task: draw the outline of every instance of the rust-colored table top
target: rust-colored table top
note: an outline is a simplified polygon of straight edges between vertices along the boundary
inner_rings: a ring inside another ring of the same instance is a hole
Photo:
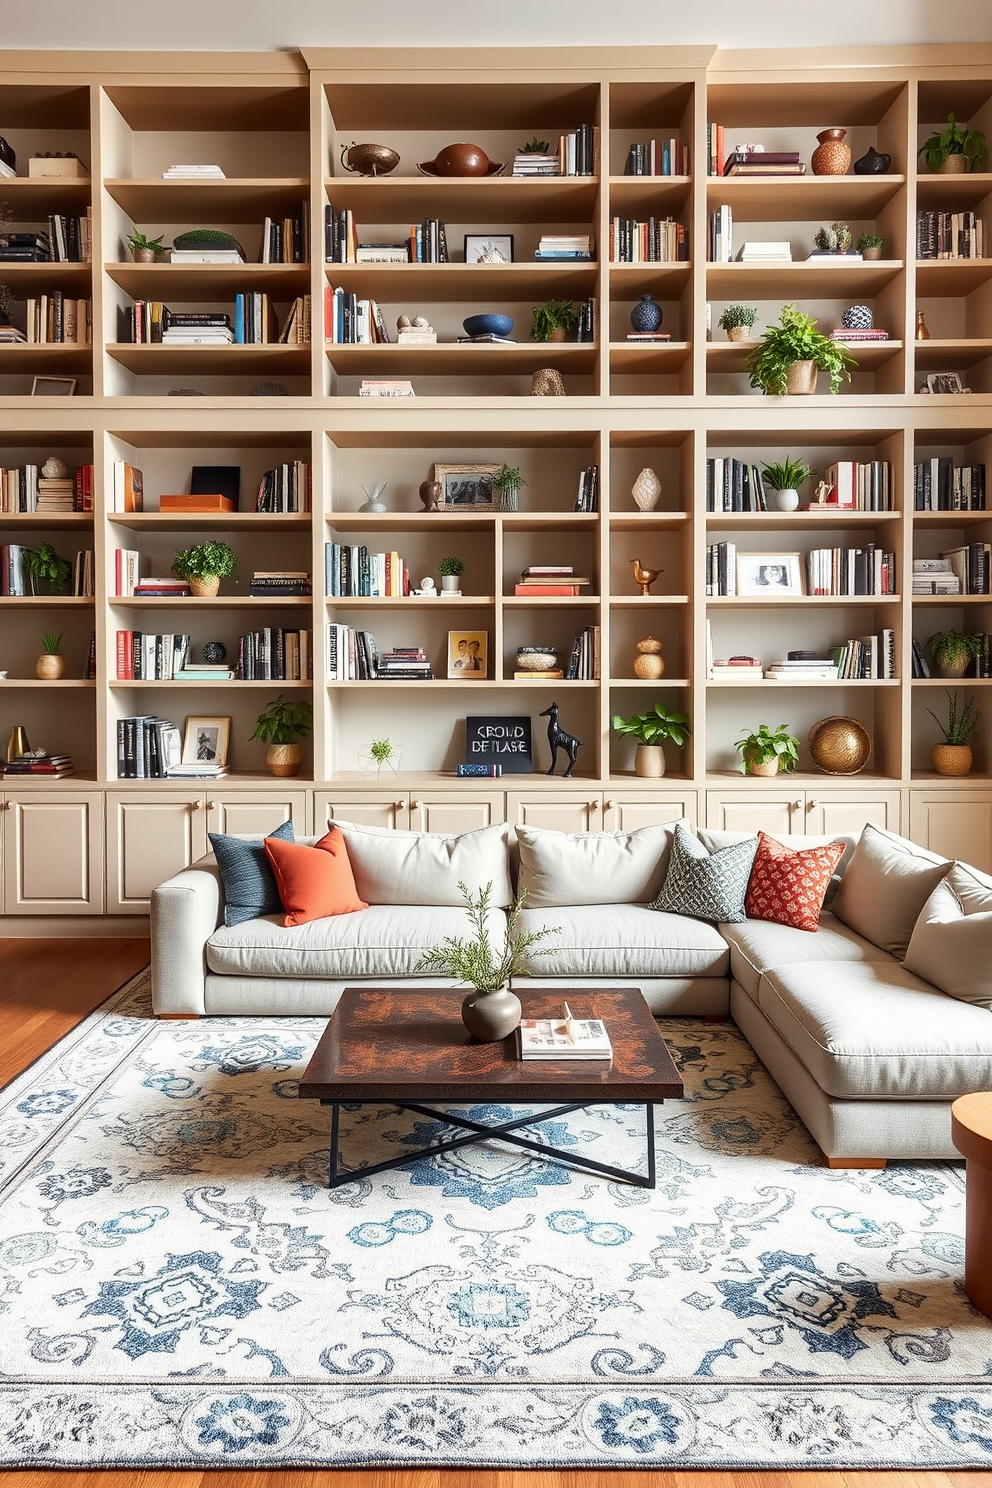
[[[607,1027],[613,1048],[613,1061],[556,1060],[520,1061],[516,1054],[516,1034],[496,1043],[474,1043],[460,1019],[463,989],[411,990],[348,987],[342,994],[300,1084],[299,1096],[328,1102],[367,1101],[372,1102],[446,1100],[488,1101],[498,1097],[509,1104],[578,1101],[594,1104],[655,1102],[684,1095],[681,1078],[639,989],[519,991],[524,1017],[559,1016],[564,997],[577,1018],[601,1018]]]

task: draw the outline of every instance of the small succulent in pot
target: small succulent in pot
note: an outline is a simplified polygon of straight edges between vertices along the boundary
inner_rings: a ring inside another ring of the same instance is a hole
[[[737,341],[749,339],[748,333],[757,320],[757,307],[745,304],[738,303],[727,306],[721,313],[718,323],[719,327],[727,332],[728,339]]]
[[[548,154],[550,150],[550,142],[546,140],[539,140],[536,135],[532,137],[531,141],[520,146],[517,153],[522,155],[533,154]]]
[[[754,730],[744,730],[734,746],[742,756],[742,768],[745,774],[768,776],[779,772],[790,773],[796,769],[799,759],[799,740],[789,732],[787,725],[779,725],[773,730],[767,725],[761,724]]]
[[[442,591],[451,592],[457,591],[459,587],[459,577],[464,571],[464,562],[456,556],[450,555],[441,558],[438,563],[438,571],[441,577]]]
[[[134,228],[127,238],[127,243],[131,250],[135,262],[153,262],[160,258],[164,252],[163,234],[153,239],[148,237],[138,229]]]
[[[885,239],[879,234],[862,233],[858,238],[856,247],[865,259],[880,259]]]

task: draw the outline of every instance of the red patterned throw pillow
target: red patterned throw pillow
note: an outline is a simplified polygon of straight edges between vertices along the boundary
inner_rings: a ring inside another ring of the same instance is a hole
[[[799,850],[790,849],[763,832],[759,832],[757,849],[746,898],[747,918],[782,923],[801,930],[814,932],[818,929],[820,910],[833,873],[846,849],[842,842]]]

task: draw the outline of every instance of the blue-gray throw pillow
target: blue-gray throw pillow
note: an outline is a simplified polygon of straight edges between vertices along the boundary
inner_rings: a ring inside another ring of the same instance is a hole
[[[282,914],[283,908],[275,878],[267,857],[262,836],[245,838],[215,833],[208,833],[222,879],[225,897],[225,924],[230,927],[267,914]],[[284,823],[267,835],[278,839],[296,841],[292,821]]]
[[[741,841],[710,854],[692,833],[679,823],[676,827],[667,875],[656,899],[648,907],[652,909],[717,922],[734,923],[746,920],[745,900],[757,846],[757,837]]]

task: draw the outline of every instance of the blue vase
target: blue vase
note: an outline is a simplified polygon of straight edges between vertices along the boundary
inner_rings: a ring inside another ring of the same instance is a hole
[[[663,319],[663,311],[650,294],[643,294],[630,313],[630,321],[633,330],[639,332],[656,332],[661,326]]]

